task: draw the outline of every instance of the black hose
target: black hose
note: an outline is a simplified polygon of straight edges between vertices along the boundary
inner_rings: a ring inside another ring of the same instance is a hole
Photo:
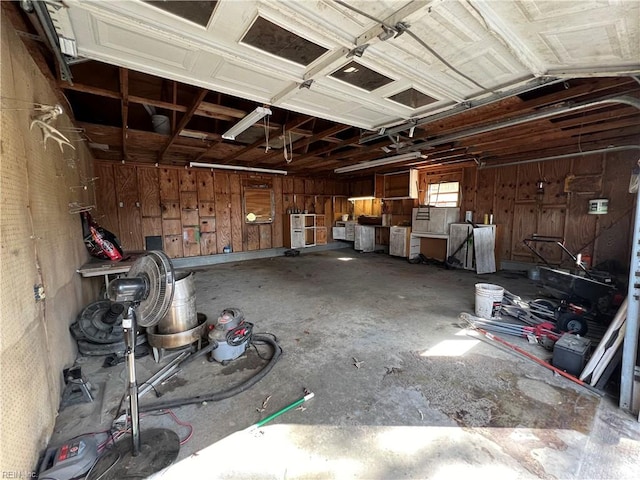
[[[220,401],[238,394],[250,388],[263,378],[273,367],[278,360],[282,352],[281,348],[274,338],[266,335],[258,334],[254,334],[250,343],[265,343],[270,345],[273,349],[273,354],[268,363],[259,371],[255,375],[243,382],[235,386],[225,390],[186,398],[158,402],[147,405],[140,406],[140,412],[147,412],[166,409],[171,409],[178,408],[183,406],[205,402],[211,402]]]

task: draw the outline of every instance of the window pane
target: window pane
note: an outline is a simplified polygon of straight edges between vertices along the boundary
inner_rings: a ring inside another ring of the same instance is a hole
[[[430,205],[444,207],[457,207],[459,199],[459,182],[442,182],[444,183],[429,184],[428,191],[428,204]]]

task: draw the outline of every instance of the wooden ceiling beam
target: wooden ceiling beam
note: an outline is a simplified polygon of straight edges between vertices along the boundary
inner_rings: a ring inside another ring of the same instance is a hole
[[[533,112],[552,105],[570,101],[584,101],[614,94],[632,91],[640,88],[638,84],[629,78],[602,78],[581,85],[571,86],[567,89],[529,100],[524,101],[517,96],[508,98],[487,106],[460,113],[451,117],[423,124],[416,129],[414,140],[423,140],[430,136],[449,134],[483,125],[489,122],[496,122]],[[571,84],[571,80],[566,83]]]
[[[196,115],[210,118],[214,118],[227,121],[232,121],[245,116],[246,112],[242,110],[218,105],[208,102],[202,102],[195,112]],[[58,81],[57,84],[60,89],[76,91],[114,99],[121,99],[120,93],[107,89],[79,83],[75,83],[72,85],[62,81]],[[158,100],[136,95],[129,95],[129,101],[133,103],[143,104],[176,112],[187,112],[188,107],[175,103],[177,96],[177,90],[174,94],[174,103]]]
[[[637,109],[630,107],[624,107],[626,108],[614,109],[604,109],[601,113],[580,117],[563,120],[562,119],[557,122],[552,122],[557,128],[565,129],[578,128],[606,122],[615,121],[635,117],[639,124],[640,122],[640,114]]]
[[[227,164],[239,157],[249,152],[263,144],[264,144],[265,140],[261,138],[251,144],[232,154],[224,158],[220,163]],[[310,116],[303,116],[290,121],[284,126],[285,130],[293,130],[298,128],[314,118]],[[205,155],[210,153],[211,148],[209,151],[205,152]],[[198,157],[201,158],[202,156]]]
[[[620,137],[625,139],[635,136],[635,143],[640,133],[640,127],[634,126],[611,131],[588,134],[579,137],[575,136],[555,138],[545,138],[542,142],[540,138],[533,138],[526,142],[517,142],[513,143],[505,142],[494,145],[489,148],[481,146],[476,148],[470,146],[470,150],[483,158],[495,158],[516,156],[528,151],[535,152],[541,150],[541,144],[545,150],[569,146],[573,146],[576,150],[585,148],[588,143],[603,141],[608,142],[607,145],[613,145],[620,144]]]
[[[309,150],[310,144],[311,143],[307,143],[303,148],[303,150],[302,154],[307,154]],[[317,122],[317,118],[312,119],[311,128],[312,132],[315,127]],[[293,146],[291,146],[291,150],[289,154],[292,159],[293,156]],[[321,140],[323,141],[329,137],[325,137]],[[286,138],[282,141],[286,142]]]
[[[336,124],[331,127],[308,138],[301,139],[293,143],[293,150],[303,147],[311,143],[318,141],[327,136],[332,136],[336,134],[349,129],[353,127],[341,124]],[[277,157],[282,155],[282,151],[278,151],[260,159],[264,162],[269,162]]]
[[[108,89],[77,83],[70,84],[61,80],[58,80],[57,85],[59,89],[74,91],[91,94],[103,97],[115,99],[120,99],[121,97],[120,93]]]
[[[122,151],[123,159],[128,159],[127,144],[128,118],[128,108],[129,104],[128,93],[129,88],[128,75],[128,70],[121,67],[119,69],[119,79],[121,98],[122,131]]]
[[[588,135],[592,135],[602,134],[606,136],[608,131],[616,136],[618,130],[628,127],[637,127],[640,132],[640,125],[636,119],[626,119],[628,120],[617,122],[611,122],[611,128],[603,130],[601,125],[594,125],[590,128],[566,130],[557,130],[549,132],[541,131],[528,131],[522,132],[518,135],[507,135],[501,138],[494,135],[490,139],[479,137],[474,137],[467,139],[463,142],[457,142],[457,144],[480,150],[497,150],[504,146],[508,148],[514,145],[524,146],[545,144],[551,141],[559,140],[576,141],[581,137]]]
[[[195,112],[196,115],[212,118],[228,121],[234,121],[243,118],[248,113],[243,110],[224,106],[208,102],[202,102]]]
[[[203,100],[208,93],[208,89],[200,89],[195,98],[192,104],[182,117],[180,121],[176,127],[174,124],[174,130],[170,138],[161,150],[159,154],[159,161],[162,161],[163,156],[173,143],[179,135],[182,129],[186,126],[193,116]]]
[[[480,161],[491,163],[491,164],[498,163],[523,161],[557,155],[576,154],[576,158],[580,158],[579,152],[585,152],[609,147],[614,139],[616,145],[632,145],[637,144],[637,136],[631,136],[627,136],[619,137],[612,139],[603,139],[581,143],[580,148],[575,144],[567,145],[558,145],[543,149],[537,148],[505,155],[480,157]]]
[[[172,81],[172,104],[175,105],[177,104],[177,83],[174,79],[174,81]],[[172,120],[171,125],[175,125],[177,121],[177,112],[176,110],[172,110]]]

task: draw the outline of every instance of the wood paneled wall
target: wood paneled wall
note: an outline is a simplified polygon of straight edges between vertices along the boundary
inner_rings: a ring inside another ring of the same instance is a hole
[[[283,215],[294,209],[327,215],[332,219],[338,218],[347,208],[348,183],[344,182],[296,177],[288,177],[181,168],[166,166],[145,166],[95,161],[97,208],[95,218],[100,225],[116,234],[125,250],[144,250],[149,237],[161,237],[164,251],[172,258],[189,257],[222,253],[227,245],[235,252],[283,247]],[[273,191],[275,216],[272,223],[256,224],[245,223],[243,193],[245,188],[264,188]]]
[[[461,217],[468,210],[474,211],[474,222],[482,222],[485,213],[494,215],[494,223],[499,224],[498,256],[504,260],[530,262],[536,259],[521,241],[534,234],[562,237],[570,252],[590,255],[594,265],[608,260],[617,262],[624,268],[628,268],[630,255],[633,214],[635,195],[627,192],[631,171],[638,159],[635,152],[616,152],[610,154],[551,161],[531,163],[488,169],[467,168],[462,173],[462,192]],[[567,262],[567,256],[561,257],[561,250],[553,244],[539,244],[538,250],[551,262]],[[607,215],[591,215],[587,213],[589,200],[603,197],[609,200]],[[544,181],[544,193],[539,199],[536,194],[536,184],[538,180]]]
[[[461,221],[466,210],[472,210],[475,223],[481,223],[485,213],[494,215],[494,223],[499,224],[498,257],[504,260],[531,262],[536,259],[522,243],[523,239],[535,234],[561,237],[570,251],[590,255],[594,264],[610,259],[626,267],[629,261],[634,195],[628,193],[629,176],[637,158],[630,152],[524,164],[488,169],[471,168],[425,172],[419,175],[419,200],[374,200],[347,202],[347,195],[373,194],[373,178],[354,183],[296,177],[243,174],[197,169],[128,165],[109,162],[95,162],[98,211],[95,216],[100,224],[117,235],[126,250],[144,249],[146,237],[161,236],[164,250],[173,258],[221,253],[229,245],[235,252],[283,247],[283,215],[293,209],[326,215],[329,222],[339,220],[342,214],[379,216],[383,213],[392,213],[392,224],[410,224],[412,207],[424,203],[428,184],[446,181],[460,181],[462,186]],[[244,222],[243,193],[245,187],[272,189],[275,201],[275,218],[272,224],[248,224]],[[595,198],[609,198],[609,213],[605,215],[588,215],[588,201]],[[561,262],[560,250],[552,245],[540,244],[539,251],[552,262]],[[544,194],[540,199],[536,194],[537,180],[544,180]]]

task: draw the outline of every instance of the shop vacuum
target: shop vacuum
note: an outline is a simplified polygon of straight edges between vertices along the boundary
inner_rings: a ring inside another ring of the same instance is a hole
[[[245,321],[244,315],[240,309],[236,308],[228,308],[223,310],[215,322],[207,326],[208,330],[208,339],[211,350],[209,360],[226,364],[232,360],[236,359],[245,353],[252,335],[253,324]]]

